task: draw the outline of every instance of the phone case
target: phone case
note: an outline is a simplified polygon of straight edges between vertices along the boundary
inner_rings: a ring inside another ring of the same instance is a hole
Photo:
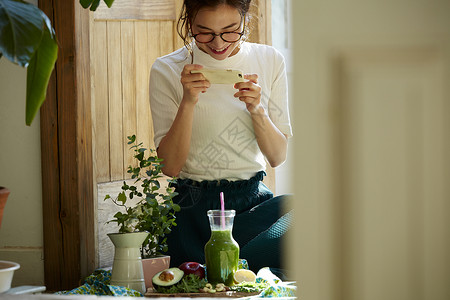
[[[229,69],[203,69],[199,70],[194,70],[190,72],[193,73],[202,73],[208,81],[212,84],[234,84],[238,82],[243,82],[244,80],[243,72],[239,70]]]

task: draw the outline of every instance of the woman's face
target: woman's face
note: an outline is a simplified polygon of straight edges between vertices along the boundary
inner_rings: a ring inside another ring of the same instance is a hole
[[[243,29],[242,17],[237,9],[231,6],[223,4],[213,8],[206,7],[199,10],[191,26],[193,35],[200,33],[212,33],[219,34],[225,32],[241,32]],[[240,41],[232,42],[225,42],[220,36],[216,36],[211,42],[205,43],[200,43],[196,41],[197,47],[217,60],[222,60],[237,53],[239,50],[238,46]]]

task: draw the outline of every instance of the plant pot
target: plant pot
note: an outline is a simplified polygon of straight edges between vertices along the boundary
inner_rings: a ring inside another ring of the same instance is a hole
[[[6,261],[0,261],[0,294],[10,289],[14,273],[14,271],[20,268],[20,265],[14,262]]]
[[[153,276],[157,273],[170,267],[170,256],[159,256],[157,257],[142,259],[142,260],[144,275],[146,289],[151,288],[153,287],[152,280]]]
[[[112,269],[111,280],[111,284],[114,285],[122,286],[136,290],[143,294],[146,292],[141,255],[140,248],[143,242],[148,235],[148,232],[135,232],[131,233],[112,233],[108,235],[115,247],[114,259]]]
[[[3,216],[4,208],[6,204],[7,199],[10,193],[9,189],[0,186],[0,227],[1,229],[1,225]]]

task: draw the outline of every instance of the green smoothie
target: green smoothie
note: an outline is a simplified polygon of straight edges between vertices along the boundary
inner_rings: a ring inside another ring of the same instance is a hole
[[[230,286],[234,284],[233,278],[234,274],[238,267],[239,257],[239,246],[233,238],[230,230],[224,230],[222,231],[212,231],[210,240],[206,243],[205,248],[206,271],[208,282],[212,284],[223,283],[228,286]]]

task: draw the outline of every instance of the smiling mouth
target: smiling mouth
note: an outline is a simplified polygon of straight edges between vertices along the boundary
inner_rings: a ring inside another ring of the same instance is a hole
[[[217,55],[223,54],[227,51],[230,45],[227,45],[229,46],[219,49],[214,49],[210,47],[209,47],[211,51],[215,54],[219,54]]]

